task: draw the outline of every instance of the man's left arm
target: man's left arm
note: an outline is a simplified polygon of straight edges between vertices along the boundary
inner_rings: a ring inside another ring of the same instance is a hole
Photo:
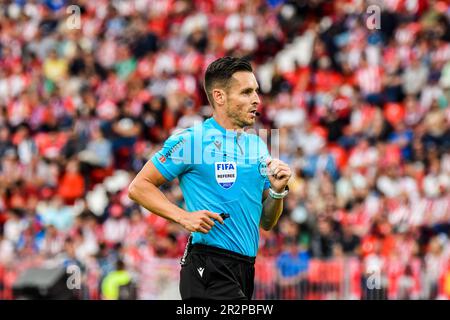
[[[266,189],[263,194],[263,208],[260,225],[265,231],[271,230],[277,223],[283,210],[283,199],[281,195],[285,190],[292,173],[288,165],[279,159],[271,159],[267,161],[267,172],[270,183],[270,189],[272,189],[272,196],[269,189]]]

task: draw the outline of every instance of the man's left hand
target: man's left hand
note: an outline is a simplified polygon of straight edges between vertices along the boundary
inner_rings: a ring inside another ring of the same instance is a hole
[[[292,174],[291,170],[287,164],[282,161],[278,159],[267,159],[267,166],[268,178],[270,182],[272,190],[278,193],[280,193],[284,191],[287,184]]]

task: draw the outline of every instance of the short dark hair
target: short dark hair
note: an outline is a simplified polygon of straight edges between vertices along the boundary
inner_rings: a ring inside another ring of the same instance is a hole
[[[212,97],[212,90],[213,86],[219,86],[223,88],[227,89],[230,81],[234,73],[241,71],[249,72],[253,72],[252,66],[248,60],[244,58],[240,58],[225,56],[214,61],[209,65],[205,73],[204,86],[205,92],[210,103],[214,108],[214,101]]]

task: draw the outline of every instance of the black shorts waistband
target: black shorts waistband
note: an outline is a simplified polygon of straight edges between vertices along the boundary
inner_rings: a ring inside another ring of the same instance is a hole
[[[244,255],[228,250],[221,248],[206,245],[202,244],[193,244],[192,246],[191,253],[211,254],[222,258],[228,258],[251,264],[255,264],[255,257],[252,257]]]

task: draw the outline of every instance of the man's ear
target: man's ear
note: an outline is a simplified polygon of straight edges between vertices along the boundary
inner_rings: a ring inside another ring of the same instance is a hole
[[[221,105],[225,104],[226,99],[225,95],[225,91],[221,89],[213,89],[212,92],[212,96],[216,105]]]

